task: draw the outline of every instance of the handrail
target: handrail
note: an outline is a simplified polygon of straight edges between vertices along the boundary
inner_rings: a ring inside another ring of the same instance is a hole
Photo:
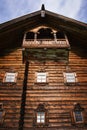
[[[36,40],[31,39],[27,40],[24,40],[23,43],[23,47],[69,47],[69,45],[67,41],[66,43],[66,39],[55,39],[57,40],[49,39],[38,39]]]

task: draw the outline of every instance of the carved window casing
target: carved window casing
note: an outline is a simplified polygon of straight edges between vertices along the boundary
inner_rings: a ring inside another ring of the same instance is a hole
[[[16,82],[17,80],[17,73],[12,73],[14,72],[10,73],[12,72],[6,72],[4,78],[3,82],[12,83]]]
[[[46,110],[43,104],[39,104],[37,108],[34,112],[34,126],[38,127],[42,127],[45,126],[43,127],[48,126],[48,113],[47,108]]]
[[[71,113],[72,124],[77,126],[80,127],[84,126],[86,122],[85,118],[86,119],[85,117],[86,113],[86,111],[85,113],[84,108],[81,107],[79,103],[77,103]]]

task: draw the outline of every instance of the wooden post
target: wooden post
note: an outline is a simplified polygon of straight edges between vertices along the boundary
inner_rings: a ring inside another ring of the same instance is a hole
[[[68,46],[70,47],[70,45],[66,34],[64,32],[65,39]]]
[[[24,46],[26,38],[26,34],[25,32],[23,39],[22,48]]]
[[[57,39],[56,32],[53,32],[54,37],[54,41],[57,42]]]
[[[37,39],[37,32],[35,32],[34,36],[34,40],[36,43]]]

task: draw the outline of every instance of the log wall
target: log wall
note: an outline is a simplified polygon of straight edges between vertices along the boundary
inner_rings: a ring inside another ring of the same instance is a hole
[[[63,72],[67,71],[66,70],[66,64],[64,63],[56,62],[51,60],[49,61],[45,61],[45,63],[36,60],[29,61],[28,81],[27,85],[26,98],[25,114],[24,123],[24,130],[30,129],[34,128],[33,124],[34,116],[34,111],[38,106],[40,103],[43,104],[48,111],[48,119],[49,121],[47,129],[46,127],[42,128],[48,130],[48,128],[51,129],[59,129],[66,130],[64,129],[70,130],[87,129],[87,126],[84,126],[84,128],[79,128],[72,125],[71,118],[71,112],[74,107],[74,106],[76,103],[80,103],[81,105],[85,110],[87,112],[87,69],[87,56],[84,51],[85,50],[80,47],[72,46],[69,55],[69,67],[70,67],[72,72],[76,72],[77,76],[78,83],[76,85],[72,85],[68,86],[64,84]],[[35,73],[41,70],[41,69],[47,72],[48,74],[48,82],[45,84],[36,83],[35,77]],[[35,130],[39,129],[36,126]],[[86,115],[86,122],[87,120],[87,113]]]
[[[87,112],[87,56],[85,52],[84,54],[84,49],[80,47],[76,46],[72,46],[70,51],[69,58],[69,65],[72,71],[72,72],[76,72],[78,81],[78,84],[70,86],[65,85],[64,83],[63,72],[66,71],[66,64],[51,60],[47,61],[46,59],[45,62],[44,62],[36,60],[29,60],[29,65],[27,73],[28,73],[28,78],[27,82],[25,107],[24,116],[24,120],[23,129],[26,130],[38,130],[36,129],[45,130],[58,130],[56,129],[65,130],[74,130],[72,129],[79,130],[85,130],[87,129],[87,125],[84,126],[84,128],[78,128],[72,125],[71,120],[71,114],[70,114],[73,108],[75,103],[80,103],[81,105],[85,110]],[[19,130],[19,123],[21,115],[20,116],[22,98],[23,94],[23,84],[25,69],[25,64],[22,63],[22,50],[20,49],[10,50],[10,49],[1,53],[0,60],[0,103],[3,103],[5,112],[6,112],[4,123],[4,124],[0,126],[0,130],[10,130],[17,129]],[[48,126],[46,127],[40,128],[36,127],[33,125],[34,115],[34,111],[38,106],[40,103],[43,104],[48,111]],[[48,82],[45,84],[36,83],[35,77],[36,79],[35,73],[41,70],[45,70],[48,74]],[[16,84],[3,83],[3,79],[6,72],[14,72],[18,72],[17,80]],[[86,122],[87,120],[87,114],[86,115]]]
[[[1,127],[4,130],[8,129],[9,130],[11,129],[12,130],[14,129],[17,130],[19,126],[20,113],[21,103],[21,99],[23,83],[24,75],[24,64],[22,64],[22,53],[21,49],[7,49],[9,50],[4,50],[6,51],[1,52],[0,61],[0,103],[3,103],[3,106],[6,114],[5,115],[5,119],[3,125],[0,125],[0,130],[1,130]],[[3,80],[4,76],[6,72],[17,72],[18,74],[17,78],[17,82],[15,83],[4,83]]]

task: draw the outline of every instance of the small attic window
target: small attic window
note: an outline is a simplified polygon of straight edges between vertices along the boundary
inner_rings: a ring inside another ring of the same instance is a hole
[[[17,73],[14,73],[6,72],[4,79],[4,82],[12,82],[10,83],[16,82],[17,78]]]

